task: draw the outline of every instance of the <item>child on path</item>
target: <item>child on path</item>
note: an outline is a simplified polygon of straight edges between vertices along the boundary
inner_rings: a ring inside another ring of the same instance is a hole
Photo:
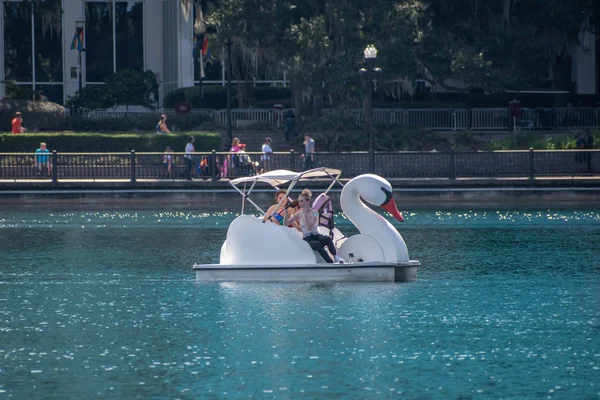
[[[267,137],[265,139],[261,150],[263,154],[261,155],[262,168],[260,172],[261,173],[267,172],[271,170],[271,157],[273,153],[273,151],[271,147],[270,146],[271,142],[271,138]]]

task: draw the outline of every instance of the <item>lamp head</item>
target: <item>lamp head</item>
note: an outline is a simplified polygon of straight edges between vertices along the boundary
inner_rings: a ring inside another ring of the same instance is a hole
[[[371,44],[367,46],[364,51],[364,57],[366,60],[371,59],[375,59],[377,56],[377,50],[373,44]]]

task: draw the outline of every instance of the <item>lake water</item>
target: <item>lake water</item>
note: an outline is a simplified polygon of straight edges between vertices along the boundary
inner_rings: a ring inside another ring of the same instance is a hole
[[[192,262],[218,262],[218,252],[234,213],[124,211],[88,212],[43,211],[0,212],[0,399],[163,398],[392,398],[595,398],[600,396],[600,210],[536,210],[528,211],[405,211],[406,223],[397,224],[408,246],[411,257],[422,262],[417,283],[359,284],[195,283]],[[346,233],[353,233],[340,215],[337,224]]]

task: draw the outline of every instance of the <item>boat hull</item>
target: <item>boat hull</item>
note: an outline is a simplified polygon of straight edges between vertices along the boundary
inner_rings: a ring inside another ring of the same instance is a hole
[[[195,264],[193,268],[196,273],[196,280],[210,282],[250,282],[254,281],[259,282],[412,282],[417,280],[417,269],[420,264],[418,260],[411,260],[407,262],[390,264],[383,262],[335,264],[291,265],[232,265],[210,264]]]

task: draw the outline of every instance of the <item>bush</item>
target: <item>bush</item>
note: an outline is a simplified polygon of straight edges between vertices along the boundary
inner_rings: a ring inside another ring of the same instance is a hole
[[[438,150],[448,150],[451,146],[446,137],[442,136],[439,132],[419,129],[414,127],[387,124],[385,125],[378,125],[374,134],[375,150],[402,151],[427,151],[435,149]]]
[[[576,148],[576,139],[574,133],[558,136],[543,136],[542,134],[534,132],[520,132],[515,135],[509,137],[505,139],[490,141],[488,148],[491,150],[505,150],[526,149],[531,148],[541,150],[551,150],[572,149]],[[594,148],[599,148],[600,132],[596,132],[593,132],[594,140]]]
[[[64,107],[55,103],[49,102],[39,102],[23,100],[5,100],[0,102],[0,131],[11,131],[11,123],[14,118],[17,111],[23,112],[23,125],[29,131],[46,130],[62,130],[64,122]]]
[[[227,109],[227,88],[219,85],[203,85],[177,89],[170,92],[164,97],[163,106],[166,108],[174,108],[177,103],[184,101],[190,103],[192,108]],[[253,88],[251,102],[253,106],[256,106],[270,100],[275,100],[284,104],[282,99],[291,99],[291,92],[289,88],[264,86]],[[235,86],[232,86],[232,98],[231,107],[236,109],[238,104],[235,98],[237,94]]]
[[[472,131],[459,131],[455,133],[454,139],[454,143],[457,150],[468,149],[472,149],[476,146],[477,142]]]
[[[103,131],[107,132],[130,131],[141,131],[154,132],[160,116],[153,113],[135,114],[117,117],[90,118],[76,115],[65,118],[63,130],[84,131]],[[202,125],[208,121],[212,121],[209,116],[201,114],[193,113],[193,114],[169,116],[167,123],[172,132],[182,131],[198,130]]]
[[[130,133],[126,134],[76,133],[60,133],[8,134],[0,134],[0,140],[2,152],[17,152],[21,153],[34,152],[39,146],[40,142],[47,142],[49,151],[56,150],[60,152],[128,152],[133,149],[139,152],[162,152],[169,144],[176,152],[183,152],[189,136],[193,135],[195,139],[196,152],[206,152],[220,149],[221,137],[219,133],[196,132],[192,131],[187,133],[162,135],[152,134],[138,134]]]
[[[117,72],[110,75],[105,79],[105,85],[90,85],[83,88],[67,101],[66,105],[92,109],[103,108],[107,108],[117,105],[142,105],[149,108],[151,104],[150,98],[156,93],[157,87],[155,74],[150,70],[144,71],[128,69]]]
[[[301,132],[310,132],[319,144],[319,149],[326,151],[344,151],[367,150],[369,146],[369,136],[366,126],[359,126],[354,116],[346,110],[340,109],[326,114],[319,118],[305,118],[300,121],[299,125]],[[389,124],[379,124],[374,127],[373,135],[375,151],[412,151],[438,149],[445,149],[450,147],[448,140],[440,136],[437,132],[421,130],[413,127]]]

